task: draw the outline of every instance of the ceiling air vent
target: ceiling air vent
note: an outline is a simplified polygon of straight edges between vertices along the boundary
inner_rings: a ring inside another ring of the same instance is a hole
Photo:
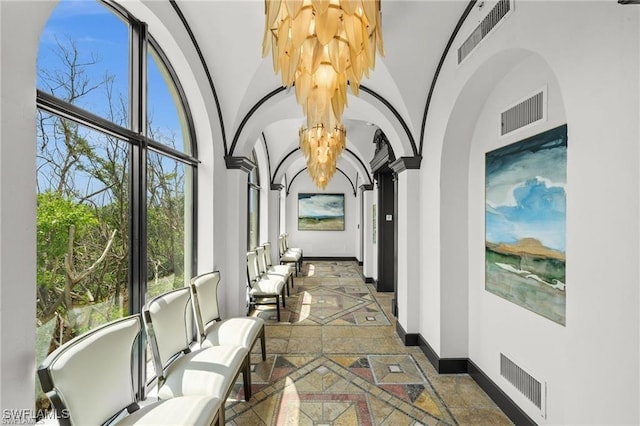
[[[539,381],[502,353],[500,355],[500,374],[540,410],[542,416],[546,418],[546,383]]]
[[[537,93],[533,96],[521,102],[501,113],[501,136],[543,119],[545,114],[545,110],[544,103],[545,99],[544,90]]]
[[[509,0],[499,0],[494,7],[485,17],[458,49],[458,65],[462,62],[505,16],[512,8],[511,1]]]

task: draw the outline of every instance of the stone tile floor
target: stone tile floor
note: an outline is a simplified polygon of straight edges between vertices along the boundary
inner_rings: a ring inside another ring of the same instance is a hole
[[[226,403],[227,424],[232,425],[468,425],[508,425],[512,424],[469,375],[439,375],[418,347],[405,347],[395,333],[395,318],[390,314],[392,294],[378,293],[372,286],[365,284],[357,262],[333,261],[311,261],[305,263],[286,302],[280,322],[276,321],[275,306],[260,307],[252,313],[266,320],[267,360],[262,362],[258,343],[252,354],[253,396],[249,402],[243,401],[241,387]]]

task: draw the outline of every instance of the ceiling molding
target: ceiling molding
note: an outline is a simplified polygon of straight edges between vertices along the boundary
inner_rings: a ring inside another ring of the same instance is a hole
[[[270,187],[271,190],[275,190],[280,191],[286,187],[282,184],[271,184]]]
[[[369,183],[373,183],[373,180],[371,175],[370,174],[368,169],[364,163],[361,158],[348,148],[345,148],[345,151],[353,156],[360,164],[365,172],[367,177],[369,181]]]
[[[406,170],[415,170],[420,169],[420,166],[422,158],[421,156],[417,156],[413,157],[402,157],[388,165],[396,173],[400,173]]]
[[[205,59],[194,34],[184,15],[175,0],[168,0],[188,33],[189,37],[195,48],[208,81],[213,95],[220,124],[221,134],[225,155],[226,156],[231,154],[228,150],[226,136],[226,134],[222,112],[212,76],[206,63]]]
[[[640,0],[618,0],[618,3],[622,5],[628,5],[633,4],[635,5],[640,4]]]
[[[256,164],[246,157],[241,157],[225,156],[225,162],[227,169],[239,169],[246,172],[251,172],[256,168]]]
[[[297,151],[301,151],[299,147],[291,151],[286,155],[282,159],[277,166],[275,171],[271,178],[271,184],[275,184],[275,177],[276,177],[281,166],[283,166],[285,161],[291,156],[297,152]]]
[[[253,114],[265,103],[271,98],[276,95],[282,92],[287,90],[287,87],[281,86],[270,92],[264,96],[255,104],[251,108],[248,112],[243,118],[239,126],[234,135],[230,149],[229,155],[233,155],[237,145],[240,136],[245,126]]]
[[[347,180],[350,184],[352,188],[354,198],[355,197],[357,197],[357,190],[354,183],[349,177],[342,169],[338,168],[335,170],[339,172],[343,175],[344,175]],[[293,184],[293,183],[298,176],[308,169],[307,167],[306,167],[296,173],[289,183],[286,193],[287,193],[287,195],[290,193],[290,189]]]
[[[431,101],[440,72],[451,47],[461,28],[461,27],[466,20],[471,11],[477,2],[477,0],[470,0],[462,15],[458,21],[452,33],[442,54],[439,62],[434,74],[429,91],[424,111],[420,134],[420,146],[417,155],[422,156],[426,123],[428,113]]]
[[[395,107],[384,97],[368,87],[361,84],[359,87],[361,91],[369,94],[378,100],[389,109],[403,128],[406,134],[411,146],[414,155],[419,155],[418,149],[416,145],[414,137],[409,128],[409,127]]]
[[[267,162],[268,174],[268,180],[271,184],[272,180],[271,165],[270,158],[269,149],[264,132],[261,132],[262,136],[262,139],[265,150]]]
[[[390,160],[389,145],[385,144],[377,151],[373,158],[370,162],[370,166],[373,173],[375,173],[389,164]]]

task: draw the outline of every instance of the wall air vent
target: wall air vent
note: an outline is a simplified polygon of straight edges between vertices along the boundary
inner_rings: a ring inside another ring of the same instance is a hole
[[[493,8],[485,17],[458,49],[458,64],[460,64],[495,27],[506,15],[512,8],[511,0],[499,0]]]
[[[502,353],[500,355],[500,374],[540,410],[542,417],[546,417],[546,383],[538,380],[531,375]]]
[[[501,113],[501,136],[528,125],[545,118],[545,91],[543,90],[511,107],[505,111]]]

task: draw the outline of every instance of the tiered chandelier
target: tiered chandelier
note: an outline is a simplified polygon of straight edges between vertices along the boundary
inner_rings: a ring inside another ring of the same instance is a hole
[[[300,146],[307,159],[308,172],[318,187],[324,188],[336,169],[336,161],[345,146],[346,134],[341,117],[347,102],[347,82],[352,93],[357,96],[362,75],[369,77],[369,69],[374,69],[376,49],[384,56],[381,28],[380,0],[266,0],[266,19],[263,46],[263,56],[272,51],[274,71],[281,73],[282,84],[288,88],[295,85],[296,100],[301,106],[307,120],[306,127],[300,129]]]

